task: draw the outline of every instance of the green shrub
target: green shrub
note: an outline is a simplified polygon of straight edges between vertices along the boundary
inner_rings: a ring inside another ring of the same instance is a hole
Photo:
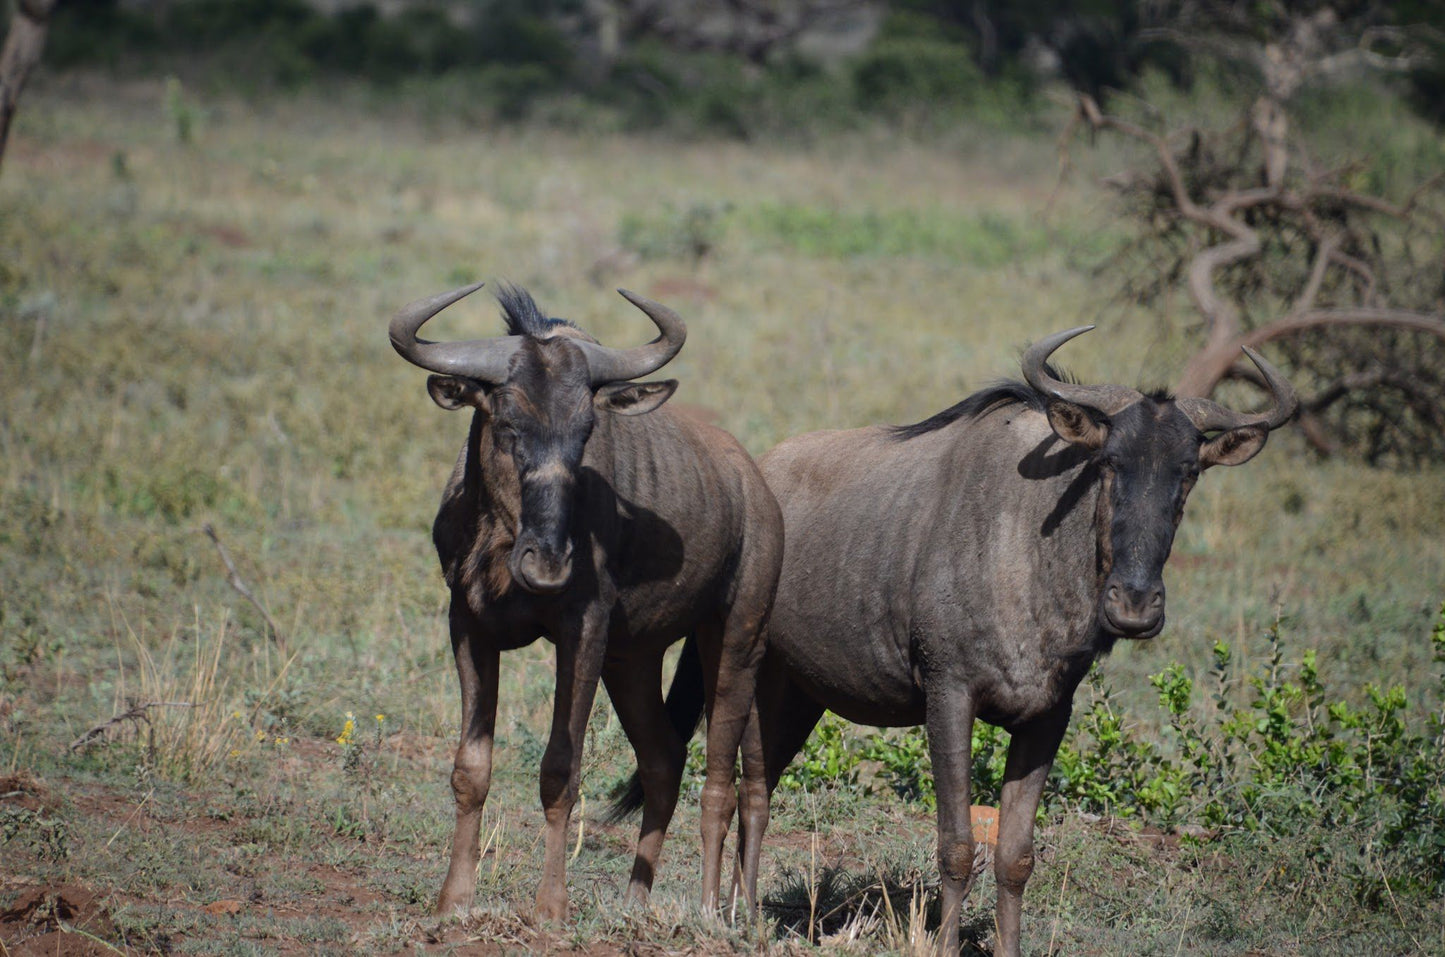
[[[883,112],[911,106],[962,105],[975,100],[985,81],[965,45],[920,37],[879,41],[853,64],[852,79],[857,102],[862,109]]]
[[[817,790],[823,787],[848,787],[858,783],[859,767],[865,753],[856,740],[848,734],[849,724],[831,714],[826,714],[809,737],[800,753],[793,761],[780,780],[779,786],[786,790]]]
[[[1167,723],[1161,734],[1147,736],[1125,717],[1113,692],[1094,670],[1085,684],[1092,701],[1076,718],[1056,758],[1045,813],[1068,808],[1171,828],[1187,824],[1309,844],[1315,857],[1347,870],[1358,897],[1370,900],[1409,891],[1437,895],[1445,891],[1445,666],[1445,609],[1443,605],[1430,637],[1439,671],[1434,710],[1413,714],[1403,688],[1364,687],[1362,705],[1330,697],[1319,675],[1314,651],[1306,651],[1297,665],[1287,664],[1278,621],[1266,632],[1271,653],[1255,673],[1239,676],[1228,644],[1216,643],[1207,702],[1176,663],[1151,677]],[[926,736],[921,728],[885,730],[863,739],[848,734],[846,723],[829,715],[821,723],[783,779],[786,787],[880,786],[932,808],[935,798]],[[978,722],[973,735],[973,801],[998,802],[1009,736],[1003,730]],[[865,761],[876,764],[876,773],[864,778]]]
[[[1377,868],[1362,864],[1352,878],[1361,894],[1368,895],[1389,866],[1391,886],[1438,894],[1445,889],[1445,763],[1439,759],[1445,744],[1445,668],[1441,669],[1435,707],[1423,715],[1412,715],[1403,687],[1365,686],[1362,706],[1330,697],[1319,677],[1314,651],[1306,651],[1297,666],[1286,665],[1278,622],[1267,632],[1271,653],[1262,668],[1239,681],[1228,644],[1215,645],[1211,699],[1196,713],[1194,685],[1176,664],[1151,678],[1169,722],[1161,745],[1145,739],[1116,719],[1106,690],[1080,720],[1056,761],[1057,800],[1096,813],[1136,816],[1163,827],[1187,822],[1259,833],[1267,837],[1314,837],[1322,850],[1340,834],[1357,836],[1361,861],[1381,860]],[[1445,609],[1443,605],[1431,636],[1436,664],[1445,665]],[[1236,704],[1237,691],[1249,689],[1245,705]]]

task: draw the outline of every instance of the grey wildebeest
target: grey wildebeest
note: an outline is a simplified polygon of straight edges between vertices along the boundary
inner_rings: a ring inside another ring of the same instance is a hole
[[[663,653],[671,643],[690,635],[707,692],[707,775],[702,795],[703,905],[717,905],[722,843],[737,801],[732,777],[740,741],[751,712],[756,669],[782,558],[781,516],[751,457],[727,432],[662,407],[678,382],[630,383],[664,366],[684,345],[685,325],[671,309],[621,290],[661,331],[652,343],[628,350],[608,349],[571,323],[545,317],[525,291],[505,286],[499,294],[508,335],[481,340],[441,343],[419,339],[417,330],[436,313],[481,287],[479,283],[411,303],[390,321],[391,343],[406,360],[430,371],[428,391],[441,408],[474,410],[467,439],[443,495],[432,533],[451,596],[449,625],[461,692],[461,729],[451,782],[457,811],[450,863],[436,906],[439,914],[469,906],[474,894],[481,814],[490,786],[500,651],[524,647],[543,635],[556,645],[556,687],[551,731],[540,766],[540,797],[545,816],[545,863],[535,907],[539,918],[562,920],[567,915],[566,832],[577,794],[585,729],[598,681],[602,680],[637,756],[645,813],[627,896],[644,900],[650,892],[661,846],[677,800],[687,744],[668,719],[661,693]]]
[[[1074,691],[1092,663],[1120,638],[1153,638],[1163,627],[1165,599],[1162,572],[1189,492],[1203,469],[1248,461],[1296,410],[1295,392],[1277,370],[1250,351],[1274,398],[1268,412],[1242,415],[1206,400],[1062,381],[1045,364],[1052,352],[1087,327],[1049,336],[1025,351],[1024,379],[988,388],[916,425],[812,433],[789,439],[762,457],[760,465],[783,510],[787,547],[757,691],[758,725],[749,727],[743,753],[761,748],[768,794],[826,708],[853,722],[878,726],[925,725],[935,783],[942,913],[941,952],[958,952],[960,911],[972,874],[974,851],[969,817],[972,725],[976,717],[1011,732],[996,849],[998,955],[1019,954],[1021,897],[1033,867],[1033,826],[1044,783],[1069,720]],[[744,842],[743,880],[756,881],[758,837],[767,824],[767,798],[745,783],[739,824]],[[668,702],[678,710],[698,693],[675,682]]]

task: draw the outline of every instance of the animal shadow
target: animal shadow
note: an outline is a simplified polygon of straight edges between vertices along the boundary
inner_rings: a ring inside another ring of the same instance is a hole
[[[762,914],[776,922],[781,937],[796,936],[817,945],[829,938],[885,940],[894,948],[910,953],[921,929],[936,938],[940,922],[937,875],[930,877],[913,867],[897,866],[869,873],[830,865],[813,872],[786,867],[772,893],[761,898]],[[961,927],[961,957],[983,957],[994,952],[987,944],[994,928],[994,916],[989,909],[967,917]]]

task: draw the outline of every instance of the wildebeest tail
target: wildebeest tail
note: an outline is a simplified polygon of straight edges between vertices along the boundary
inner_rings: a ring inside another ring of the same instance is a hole
[[[668,717],[680,740],[686,742],[691,739],[702,719],[705,701],[705,692],[702,665],[696,637],[691,634],[685,641],[665,702]],[[617,823],[640,810],[644,802],[643,790],[639,774],[635,771],[627,781],[617,786],[610,795],[611,802],[604,818],[606,823]]]

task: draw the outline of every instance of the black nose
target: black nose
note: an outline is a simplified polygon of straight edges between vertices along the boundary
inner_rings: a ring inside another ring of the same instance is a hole
[[[513,573],[518,582],[529,591],[540,594],[556,593],[566,586],[570,578],[572,549],[569,542],[561,554],[549,554],[532,544],[520,546],[515,556]]]
[[[1162,629],[1165,607],[1165,588],[1160,580],[1141,587],[1112,582],[1107,585],[1101,601],[1102,620],[1106,628],[1121,637],[1130,638],[1152,638]]]

